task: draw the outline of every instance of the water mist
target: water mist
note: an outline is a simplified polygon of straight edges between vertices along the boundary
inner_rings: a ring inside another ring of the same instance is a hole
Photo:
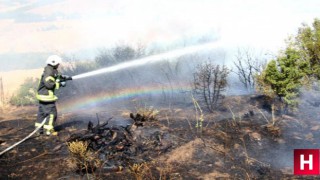
[[[104,73],[109,73],[128,68],[136,67],[137,66],[141,66],[149,63],[153,63],[166,60],[171,62],[175,58],[183,55],[190,54],[200,51],[212,49],[217,48],[222,46],[222,43],[218,41],[218,42],[209,43],[198,45],[188,47],[175,50],[164,53],[149,56],[142,58],[132,60],[127,62],[121,63],[116,65],[93,71],[77,75],[72,77],[74,80],[96,75]]]

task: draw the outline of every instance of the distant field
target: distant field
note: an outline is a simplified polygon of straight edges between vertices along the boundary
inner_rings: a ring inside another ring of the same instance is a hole
[[[12,96],[18,89],[20,85],[24,82],[26,78],[30,77],[34,77],[38,78],[40,77],[43,70],[43,68],[38,68],[40,69],[21,70],[17,70],[5,72],[0,72],[0,78],[2,78],[4,92],[5,98],[8,98]]]

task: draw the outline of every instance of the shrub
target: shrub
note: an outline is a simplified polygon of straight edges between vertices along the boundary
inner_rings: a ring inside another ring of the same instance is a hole
[[[230,72],[230,71],[225,65],[221,66],[219,65],[215,65],[209,62],[204,63],[198,66],[195,73],[194,74],[194,88],[193,90],[196,96],[200,101],[198,102],[204,102],[207,108],[210,112],[213,112],[216,108],[221,102],[221,101],[224,97],[223,93],[226,89],[227,85],[227,77]]]
[[[158,120],[157,117],[158,113],[159,115],[159,110],[155,109],[153,106],[149,106],[145,105],[144,106],[140,104],[135,101],[134,100],[134,104],[136,112],[136,113],[141,115],[143,118],[144,119],[148,121],[154,121]]]
[[[73,142],[67,143],[68,148],[70,156],[69,161],[68,159],[68,164],[70,168],[79,172],[83,172],[87,173],[91,172],[92,174],[96,168],[100,167],[101,163],[100,159],[98,158],[96,153],[91,152],[88,148],[88,142],[82,141],[75,141]]]
[[[259,58],[255,56],[252,50],[248,49],[240,50],[239,48],[236,58],[238,60],[234,61],[235,68],[236,66],[236,71],[234,71],[238,76],[240,81],[244,86],[249,93],[254,92],[256,85],[256,76],[254,75],[261,73],[262,68],[265,66],[266,62],[262,61],[262,58]]]
[[[27,105],[33,105],[37,103],[36,95],[35,95],[36,93],[39,80],[38,78],[27,78],[22,85],[21,85],[16,94],[15,94],[10,98],[9,103],[12,105],[22,106]]]

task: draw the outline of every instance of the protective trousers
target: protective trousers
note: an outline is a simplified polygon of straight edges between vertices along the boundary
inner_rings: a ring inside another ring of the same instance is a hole
[[[39,108],[38,112],[37,121],[35,124],[36,127],[40,126],[42,121],[46,118],[48,118],[47,119],[43,127],[46,131],[46,134],[49,135],[53,132],[54,132],[54,123],[56,122],[57,116],[57,111],[56,107],[55,102],[41,102],[40,100],[39,104]],[[42,130],[43,132],[43,129],[39,130],[41,131]]]

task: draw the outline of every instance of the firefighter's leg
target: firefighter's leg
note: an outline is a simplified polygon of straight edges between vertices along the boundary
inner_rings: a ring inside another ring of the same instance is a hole
[[[55,103],[51,103],[47,105],[46,108],[49,115],[49,119],[47,124],[45,125],[44,126],[45,131],[46,129],[46,134],[49,135],[57,135],[57,134],[54,130],[54,124],[56,120],[57,116],[57,112],[56,108]]]
[[[44,110],[44,107],[45,105],[39,102],[39,106],[38,110],[37,119],[35,123],[35,128],[39,127],[41,124],[41,123],[46,117],[47,116]],[[42,126],[39,131],[39,134],[43,134],[43,126]]]
[[[52,135],[57,135],[59,134],[55,131],[54,127],[56,123],[57,117],[57,109],[55,104],[54,103],[53,110],[53,114],[54,116],[52,125],[53,127],[52,131]]]

